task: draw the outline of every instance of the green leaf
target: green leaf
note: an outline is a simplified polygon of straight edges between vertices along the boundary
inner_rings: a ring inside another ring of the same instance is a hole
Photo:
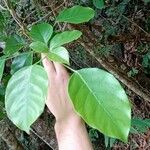
[[[150,69],[150,52],[148,52],[148,53],[144,55],[143,59],[142,64],[143,67],[148,68],[149,67]]]
[[[0,81],[1,81],[3,74],[5,63],[5,59],[2,57],[0,57]]]
[[[43,67],[36,65],[31,65],[33,66],[28,66],[21,69],[14,74],[9,81],[6,89],[5,102],[6,111],[8,116],[13,123],[19,128],[29,133],[30,127],[42,113],[44,109],[46,97],[47,97],[48,81],[47,75]]]
[[[35,41],[38,41],[43,42],[47,44],[51,37],[53,32],[53,28],[50,24],[46,23],[40,23],[42,24],[33,25],[31,30],[30,33],[31,38]]]
[[[0,102],[4,102],[5,90],[5,86],[1,84],[0,85]]]
[[[24,52],[26,53],[22,53],[18,56],[13,59],[11,66],[11,74],[13,74],[17,71],[23,67],[32,65],[33,57],[33,52]]]
[[[133,118],[131,124],[132,127],[130,131],[132,133],[143,133],[147,131],[148,129],[149,127],[150,129],[150,119],[145,119],[137,118]]]
[[[0,122],[6,115],[4,109],[4,105],[0,100]]]
[[[108,137],[109,136],[104,136],[105,140],[105,147],[108,148],[112,148],[113,144],[116,142],[116,139]]]
[[[98,131],[97,130],[92,128],[92,129],[89,130],[89,136],[91,140],[91,141],[95,141],[99,138]]]
[[[150,4],[150,0],[144,0],[144,4],[145,2],[146,6],[149,2]]]
[[[96,8],[100,9],[104,8],[104,0],[93,0],[93,3]]]
[[[5,28],[5,20],[3,15],[1,11],[0,14],[0,32],[2,32]]]
[[[0,121],[3,119],[5,119],[3,118],[7,115],[5,114],[3,109],[1,110],[0,108]]]
[[[94,17],[95,13],[95,12],[92,8],[80,6],[76,5],[78,6],[74,6],[70,8],[67,8],[60,12],[56,19],[58,20],[56,21],[63,22],[64,22],[76,24],[87,22]]]
[[[77,71],[71,76],[68,87],[69,94],[72,101],[74,105],[75,109],[81,116],[85,121],[87,124],[96,129],[97,129],[106,135],[111,137],[113,138],[117,138],[123,141],[127,142],[127,138],[129,133],[130,128],[131,116],[131,109],[130,104],[128,100],[128,98],[125,92],[118,81],[114,78],[114,76],[107,72],[103,70],[96,68],[89,68],[87,69],[82,69]]]
[[[50,50],[53,50],[51,49],[56,48],[68,43],[78,39],[82,34],[83,33],[77,30],[72,30],[74,31],[65,31],[61,33],[56,34],[52,39],[50,43]]]
[[[67,48],[62,47],[58,47],[56,48],[49,52],[51,53],[48,54],[48,58],[52,61],[55,61],[61,63],[70,65],[69,64],[69,54],[67,50],[65,49]]]
[[[128,77],[132,77],[137,75],[139,71],[140,70],[135,69],[137,68],[132,67],[132,69],[127,73]]]
[[[13,36],[9,37],[6,41],[6,46],[4,50],[4,54],[7,55],[11,55],[15,53],[21,49],[24,45],[24,42],[22,38],[18,36],[14,35],[16,36]]]
[[[46,44],[42,42],[36,41],[38,42],[34,42],[30,44],[30,48],[34,50],[35,52],[42,53],[47,53],[49,49],[48,48]]]

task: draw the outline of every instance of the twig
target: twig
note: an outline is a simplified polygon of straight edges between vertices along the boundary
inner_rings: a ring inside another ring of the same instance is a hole
[[[56,21],[56,14],[54,9],[53,8],[52,6],[51,9],[55,19]],[[60,24],[58,23],[60,22],[55,22],[54,27],[56,23],[57,24],[58,24],[59,29],[62,30],[62,28]]]
[[[12,6],[10,0],[3,0],[7,8],[7,10],[8,10],[15,21],[19,26],[23,32],[23,34],[29,38],[29,37],[26,32],[27,32],[27,30],[24,25],[20,20],[17,15]]]
[[[35,10],[34,10],[26,16],[23,20],[23,24],[26,20],[27,19],[33,14],[37,11]]]
[[[49,147],[52,149],[53,149],[51,145],[45,140],[44,141],[44,137],[43,139],[36,131],[33,130],[35,129],[30,129],[31,132],[35,135],[42,141]]]
[[[35,65],[41,62],[46,58],[47,58],[47,55],[45,56],[35,63],[33,64]]]
[[[0,6],[0,10],[8,10],[5,8],[1,5]]]
[[[33,14],[36,12],[36,10],[34,10],[30,13],[23,20],[24,23],[26,19],[28,19]],[[42,6],[42,8],[48,8],[54,5],[54,4],[51,4],[50,6]],[[48,14],[45,14],[48,15],[48,16],[46,16],[47,17],[53,12],[49,12]],[[41,20],[42,18],[39,19]],[[45,16],[44,17],[45,17]]]
[[[67,25],[67,23],[64,23],[64,24],[61,31],[64,31]]]
[[[32,23],[33,24],[27,27],[29,27],[40,22],[46,18],[51,15],[52,11],[46,14],[46,15],[42,17],[37,21]],[[57,10],[64,5],[64,1],[63,3],[54,9],[52,10],[55,11]]]
[[[123,15],[120,15],[123,17],[135,26],[137,27],[142,31],[149,37],[150,37],[150,34],[137,24],[131,20],[127,17]]]

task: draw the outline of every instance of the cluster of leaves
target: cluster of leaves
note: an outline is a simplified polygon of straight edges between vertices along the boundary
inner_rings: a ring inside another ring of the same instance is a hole
[[[48,80],[47,75],[43,67],[39,65],[37,65],[41,60],[33,64],[33,54],[38,53],[44,53],[50,60],[60,62],[58,63],[69,65],[69,55],[67,50],[63,45],[75,40],[79,38],[83,34],[77,30],[67,31],[56,33],[51,25],[47,23],[40,23],[42,24],[33,25],[29,33],[30,38],[33,40],[29,47],[32,48],[26,52],[18,53],[25,45],[23,38],[18,36],[11,36],[6,39],[6,46],[3,52],[4,55],[0,58],[1,62],[1,78],[3,72],[6,59],[13,57],[17,55],[12,61],[11,70],[12,76],[8,83],[6,90],[5,97],[5,105],[6,111],[8,116],[16,126],[25,131],[29,134],[30,127],[35,120],[40,116],[44,109],[48,86]],[[131,113],[131,109],[130,104],[124,90],[116,79],[109,73],[101,69],[95,68],[84,68],[86,69],[76,70],[71,69],[74,73],[71,75],[68,86],[68,93],[72,101],[77,112],[80,114],[87,124],[97,129],[108,136],[120,139],[123,141],[127,141],[128,134],[130,129]],[[68,23],[77,24],[89,21],[90,19],[94,17],[94,10],[88,7],[74,6],[74,7],[65,9],[57,16],[56,21],[59,22],[64,22]],[[121,114],[118,116],[117,114]]]
[[[83,34],[77,30],[66,31],[57,33],[53,28],[53,26],[47,23],[40,23],[42,24],[33,25],[29,33],[30,39],[33,43],[27,44],[23,38],[17,35],[1,38],[6,42],[6,46],[3,51],[3,55],[0,59],[0,81],[2,79],[5,64],[9,58],[14,57],[11,63],[11,70],[10,72],[12,76],[7,85],[6,94],[2,84],[0,84],[0,96],[5,96],[5,104],[8,117],[12,120],[15,125],[28,133],[32,124],[40,115],[44,110],[46,95],[47,95],[48,81],[46,73],[43,67],[37,64],[42,60],[35,61],[35,65],[32,57],[36,54],[44,53],[50,60],[58,62],[65,65],[70,65],[69,60],[69,54],[64,45],[77,39]],[[106,135],[105,138],[105,146],[110,148],[115,141],[114,137],[120,139],[123,141],[127,141],[127,137],[130,129],[131,109],[127,96],[117,80],[110,74],[100,69],[94,68],[87,68],[76,71],[70,68],[74,72],[70,79],[68,87],[68,92],[76,110],[90,126],[97,129]],[[55,21],[76,24],[87,22],[94,17],[94,12],[91,8],[79,6],[73,6],[75,7],[64,9],[57,17]],[[107,45],[99,50],[102,54],[107,55],[111,51],[112,45]],[[4,108],[3,98],[0,97],[0,120],[5,115]],[[104,1],[94,0],[92,2],[96,8],[100,9],[104,7]],[[2,31],[1,37],[5,34],[4,29],[6,25],[2,13],[0,20],[4,20],[0,24]],[[93,129],[90,133],[93,138],[98,136],[97,132]],[[145,68],[147,66],[149,59],[145,58]],[[125,2],[120,5],[120,9],[124,9]],[[27,51],[24,53],[23,48],[27,47]],[[113,32],[109,32],[106,37]],[[111,15],[111,11],[107,13]],[[120,116],[117,115],[119,112]]]

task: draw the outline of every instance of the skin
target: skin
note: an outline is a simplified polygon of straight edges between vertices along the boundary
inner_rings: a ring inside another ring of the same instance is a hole
[[[55,131],[58,143],[59,150],[93,150],[92,145],[89,139],[87,131],[85,125],[84,121],[75,113],[73,106],[69,98],[67,90],[67,86],[69,78],[69,75],[67,71],[63,66],[58,63],[52,62],[47,59],[43,53],[42,55],[43,61],[43,65],[48,75],[49,83],[48,95],[46,103],[47,106],[56,119],[55,127]]]

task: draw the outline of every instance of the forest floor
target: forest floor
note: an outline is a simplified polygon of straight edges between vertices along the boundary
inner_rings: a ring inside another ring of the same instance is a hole
[[[114,74],[126,90],[132,105],[132,116],[135,118],[139,118],[143,119],[150,118],[150,1],[142,0],[109,0],[105,2],[105,8],[101,9],[96,9],[91,0],[81,0],[73,1],[69,0],[65,2],[62,0],[58,1],[48,0],[47,1],[33,0],[33,2],[29,0],[21,0],[16,4],[15,11],[26,27],[31,25],[31,24],[44,21],[51,22],[56,14],[65,7],[77,4],[91,7],[96,10],[95,18],[89,23],[78,26],[65,26],[65,28],[71,28],[80,29],[83,33],[82,39],[68,46],[69,52],[71,56],[71,66],[75,69],[90,67],[95,67],[102,68]],[[8,121],[11,129],[14,134],[25,147],[25,149],[31,149],[42,150],[52,149],[57,150],[57,144],[53,127],[55,121],[53,116],[45,109],[44,113],[33,126],[30,136],[17,129]],[[128,143],[126,144],[116,140],[110,149],[117,150],[150,150],[150,130],[146,130],[148,131],[143,133],[130,134]],[[87,126],[95,150],[106,150],[105,146],[106,142],[103,135],[98,131]],[[10,29],[9,27],[8,32],[13,32],[18,30],[18,27],[12,18],[9,23]],[[0,149],[5,150],[7,147],[4,142],[0,140]],[[53,10],[53,14],[46,14]],[[64,23],[61,29],[58,28],[58,30],[64,29]]]

